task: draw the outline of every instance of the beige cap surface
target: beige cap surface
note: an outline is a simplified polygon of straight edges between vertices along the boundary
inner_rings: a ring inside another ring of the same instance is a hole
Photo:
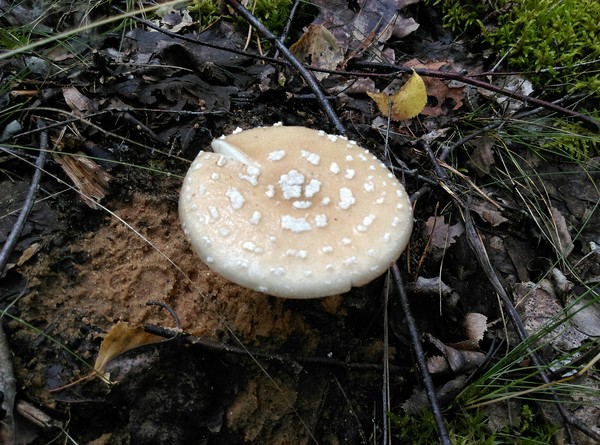
[[[193,162],[185,178],[180,197],[179,211],[182,227],[194,250],[209,267],[235,283],[271,295],[288,298],[312,298],[338,294],[349,291],[352,286],[362,286],[384,273],[406,248],[412,229],[412,210],[407,194],[395,176],[374,156],[346,138],[302,127],[286,127],[277,125],[236,132],[211,143],[215,153],[201,151]]]

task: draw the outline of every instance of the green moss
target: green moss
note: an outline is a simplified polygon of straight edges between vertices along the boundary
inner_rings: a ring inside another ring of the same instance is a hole
[[[200,29],[204,29],[208,27],[218,20],[223,17],[223,11],[221,7],[221,2],[218,0],[195,0],[187,7],[190,13],[198,22]]]
[[[254,14],[270,31],[277,35],[281,33],[284,28],[289,16],[292,4],[292,0],[254,0],[255,5]],[[253,10],[249,4],[248,9]]]
[[[506,60],[512,69],[523,70],[534,73],[530,77],[538,86],[555,87],[557,91],[584,92],[600,97],[600,75],[598,71],[600,56],[600,32],[598,28],[600,21],[600,3],[596,0],[523,0],[519,2],[512,2],[508,0],[493,0],[489,2],[464,2],[460,0],[435,0],[434,4],[439,5],[444,13],[444,25],[455,31],[480,31],[484,39],[499,55],[507,54]]]
[[[289,16],[292,4],[292,0],[251,0],[246,6],[266,27],[274,33],[279,34],[283,30]],[[231,18],[233,15],[227,14],[226,9],[220,0],[193,0],[193,2],[188,8],[193,17],[198,21],[202,30],[217,20],[223,18]],[[244,23],[242,18],[235,18],[241,22]]]

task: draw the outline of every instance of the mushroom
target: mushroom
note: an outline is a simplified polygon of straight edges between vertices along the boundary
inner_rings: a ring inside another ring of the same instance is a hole
[[[180,197],[179,210],[182,227],[194,250],[209,267],[231,281],[248,288],[270,295],[287,298],[316,298],[348,292],[352,286],[362,286],[384,273],[406,248],[412,229],[412,209],[406,192],[398,180],[376,157],[346,138],[303,127],[288,127],[277,124],[243,131],[238,129],[228,136],[222,136],[212,142],[213,152],[200,152],[187,172]]]

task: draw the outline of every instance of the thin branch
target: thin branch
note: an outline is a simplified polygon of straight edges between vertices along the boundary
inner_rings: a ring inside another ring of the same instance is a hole
[[[3,395],[2,402],[0,406],[6,413],[2,422],[3,426],[0,430],[0,443],[11,445],[15,443],[14,405],[16,394],[16,382],[13,371],[12,364],[12,358],[8,344],[2,325],[0,317],[0,389]],[[40,139],[40,152],[36,162],[36,170],[33,176],[30,188],[18,218],[0,253],[0,274],[1,276],[10,255],[23,229],[25,223],[34,204],[47,154],[48,138],[46,130],[41,132]],[[39,121],[38,126],[43,127],[43,122]]]
[[[0,421],[0,443],[7,445],[15,445],[15,440],[14,404],[16,395],[16,380],[13,372],[12,361],[12,355],[9,348],[7,339],[2,326],[2,320],[0,317],[0,393],[2,397],[0,400],[0,411],[5,411],[4,419]]]
[[[348,370],[381,371],[384,365],[376,363],[344,362],[346,361],[326,357],[308,356],[300,356],[288,354],[271,353],[256,351],[251,351],[251,356],[255,358],[260,358],[287,364],[293,369],[298,369],[302,367],[301,365],[317,365]],[[189,344],[204,350],[216,353],[221,353],[244,356],[249,356],[249,351],[247,348],[204,339],[191,335],[183,333],[179,330],[169,329],[150,324],[146,324],[143,329],[149,333],[170,339],[179,336],[185,344]],[[402,367],[390,367],[395,372],[401,372]]]
[[[22,231],[35,200],[39,186],[43,168],[46,161],[47,154],[48,140],[47,132],[43,131],[40,135],[40,151],[36,163],[36,170],[33,176],[30,188],[18,218],[0,253],[0,275],[1,277],[9,257]],[[43,125],[40,120],[40,126]]]
[[[453,144],[444,146],[441,154],[439,157],[439,161],[445,161],[446,159],[456,148],[465,144],[469,141],[491,130],[497,129],[505,125],[509,121],[505,119],[497,120],[485,126],[455,142]],[[519,120],[539,113],[544,107],[539,107],[534,109],[515,114],[511,118],[511,120]],[[558,104],[562,102],[564,98],[558,100],[551,103]]]
[[[345,135],[346,131],[330,103],[325,96],[319,84],[313,75],[289,50],[282,42],[253,15],[243,6],[236,0],[225,0],[232,8],[250,24],[278,50],[299,73],[305,80],[316,96],[329,118],[332,124],[336,127],[336,131],[341,135]]]
[[[300,6],[301,2],[301,0],[295,0],[291,10],[287,21],[281,36],[280,36],[279,40],[283,43],[285,43],[285,41],[289,33],[294,19],[299,6]],[[277,54],[276,52],[276,56],[277,58]]]
[[[547,367],[533,348],[529,345],[528,336],[520,317],[515,308],[508,294],[492,266],[482,241],[476,230],[471,216],[470,205],[470,195],[468,203],[464,203],[457,194],[452,192],[453,188],[449,182],[446,174],[428,145],[424,145],[435,167],[436,174],[440,179],[442,187],[448,191],[451,197],[462,210],[467,240],[478,261],[494,290],[500,298],[507,312],[519,339],[527,348],[527,353],[536,367],[544,384],[549,384],[551,380],[546,371]],[[590,428],[570,416],[561,404],[557,403],[557,408],[565,424],[567,434],[571,440],[570,424],[591,437],[599,437]],[[556,402],[560,399],[551,391],[552,396]]]
[[[415,68],[414,72],[421,76],[426,76],[458,81],[464,83],[522,101],[529,104],[533,104],[558,113],[576,118],[587,124],[593,131],[600,132],[600,122],[591,117],[538,98],[517,93],[481,80],[472,77],[468,75],[463,75],[455,72],[431,70],[419,68]],[[414,69],[391,64],[384,64],[365,62],[357,62],[358,66],[367,68],[386,69],[402,73],[410,73]]]
[[[403,282],[398,265],[394,263],[391,269],[396,286],[395,286],[405,317],[411,338],[411,342],[414,350],[424,386],[434,417],[438,431],[439,440],[442,445],[451,445],[451,443],[441,410],[432,379],[428,369],[419,332],[418,331],[415,320],[412,314]]]

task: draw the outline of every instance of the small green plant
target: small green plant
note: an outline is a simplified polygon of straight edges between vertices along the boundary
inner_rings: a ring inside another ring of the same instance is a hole
[[[29,43],[29,36],[24,27],[9,27],[0,29],[0,46],[6,49],[10,49],[21,48]]]
[[[600,20],[600,3],[595,0],[523,0],[519,3],[508,0],[494,0],[487,2],[463,2],[459,0],[436,0],[432,3],[440,6],[444,14],[444,25],[455,31],[479,31],[488,45],[501,56],[506,55],[507,62],[513,68],[536,73],[531,76],[533,81],[540,86],[555,86],[558,90],[590,92],[598,97],[600,90],[600,75],[598,71],[598,62],[600,58],[600,45],[598,45],[598,24]]]
[[[445,410],[444,415],[448,428],[450,438],[453,444],[462,445],[478,444],[483,445],[491,445],[511,443],[516,444],[548,444],[558,429],[554,426],[548,425],[535,410],[527,404],[522,404],[519,424],[512,428],[506,427],[499,431],[493,432],[489,425],[489,419],[483,411],[466,411],[453,404]],[[400,443],[410,443],[414,445],[428,445],[439,441],[435,421],[432,412],[428,410],[416,415],[403,415],[389,414],[393,430]]]
[[[554,375],[555,380],[545,384],[540,377],[540,369],[533,365],[527,365],[532,350],[539,352],[557,337],[563,335],[562,329],[577,312],[600,302],[600,296],[591,289],[570,303],[567,307],[530,335],[526,341],[517,345],[498,359],[459,394],[443,412],[452,444],[548,444],[560,427],[549,423],[543,413],[543,404],[554,403],[553,395],[560,404],[590,405],[594,406],[600,393],[593,376],[586,383],[586,376],[595,373],[595,365],[600,358],[597,352],[598,340],[583,342],[579,348],[563,353],[548,362],[543,369],[550,375]],[[416,415],[389,414],[394,433],[401,443],[428,444],[437,442],[437,433],[433,414],[428,410]],[[493,426],[484,407],[513,401],[518,413],[511,425],[500,428]],[[589,357],[581,363],[580,357]]]
[[[571,161],[585,161],[592,157],[600,156],[600,139],[597,135],[582,127],[579,123],[562,120],[557,120],[554,125],[556,133],[547,139],[540,147],[540,152],[547,152]]]

